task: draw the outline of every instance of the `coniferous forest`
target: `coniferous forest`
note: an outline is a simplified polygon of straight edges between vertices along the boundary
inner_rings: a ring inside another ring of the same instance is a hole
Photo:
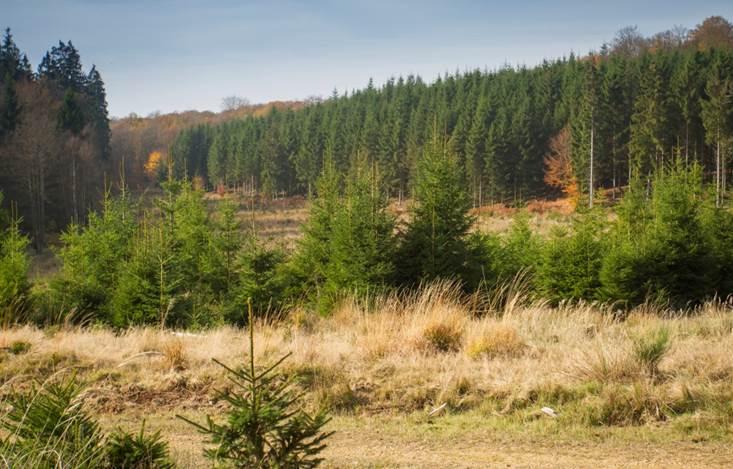
[[[492,202],[517,203],[533,198],[551,196],[559,190],[588,195],[590,189],[626,186],[633,177],[647,178],[660,166],[678,156],[701,164],[707,178],[718,174],[725,187],[726,140],[730,138],[729,83],[733,68],[730,22],[718,17],[709,19],[689,33],[669,31],[645,39],[633,28],[622,29],[612,43],[603,46],[599,52],[547,61],[536,67],[512,67],[491,71],[477,70],[447,74],[430,83],[416,76],[400,77],[378,86],[370,81],[365,89],[339,94],[307,105],[304,109],[275,111],[264,117],[197,127],[181,132],[170,148],[170,161],[175,177],[203,177],[211,186],[246,187],[268,194],[311,194],[326,160],[332,160],[338,172],[345,174],[362,157],[374,163],[390,197],[409,197],[415,190],[417,164],[434,127],[443,135],[459,165],[464,184],[474,206]]]

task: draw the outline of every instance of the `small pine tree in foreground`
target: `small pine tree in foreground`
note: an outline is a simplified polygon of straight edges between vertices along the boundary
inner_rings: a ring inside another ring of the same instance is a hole
[[[249,305],[249,367],[236,370],[214,360],[228,372],[234,388],[219,391],[217,397],[231,405],[226,422],[218,425],[209,415],[205,424],[199,424],[179,415],[181,419],[193,425],[210,438],[208,442],[215,446],[205,450],[205,455],[215,463],[240,468],[316,468],[323,460],[317,456],[325,447],[324,441],[334,432],[324,432],[323,427],[331,420],[324,409],[312,416],[299,407],[298,402],[302,396],[292,392],[291,382],[277,372],[277,368],[290,354],[285,355],[272,365],[263,369],[256,367],[254,361],[253,312]]]
[[[109,438],[107,446],[107,463],[110,468],[139,469],[171,469],[175,467],[169,457],[168,444],[161,436],[159,431],[145,435],[145,422],[143,421],[140,432],[133,435],[120,429],[116,430]]]

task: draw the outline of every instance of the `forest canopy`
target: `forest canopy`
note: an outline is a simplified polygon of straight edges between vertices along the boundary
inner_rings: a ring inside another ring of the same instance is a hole
[[[645,39],[634,27],[622,29],[611,43],[603,46],[599,52],[545,61],[536,67],[507,67],[492,71],[477,70],[447,74],[428,84],[418,76],[398,77],[377,87],[372,81],[363,89],[312,102],[303,109],[276,109],[266,115],[189,128],[181,132],[169,148],[170,163],[176,177],[201,177],[211,186],[246,186],[263,193],[312,194],[325,160],[333,161],[338,171],[344,174],[362,157],[376,163],[391,196],[406,196],[414,192],[418,160],[434,124],[448,136],[450,150],[458,160],[474,206],[489,202],[514,202],[564,191],[588,193],[592,187],[625,186],[634,175],[644,177],[676,154],[701,163],[706,174],[714,173],[724,187],[725,162],[730,153],[731,115],[729,103],[733,70],[733,27],[723,17],[710,17],[691,31],[678,27]],[[553,181],[552,174],[566,174],[562,181]]]

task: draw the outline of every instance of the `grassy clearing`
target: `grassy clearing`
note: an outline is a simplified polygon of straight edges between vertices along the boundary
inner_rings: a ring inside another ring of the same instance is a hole
[[[238,217],[243,227],[254,230],[262,240],[281,244],[291,248],[301,236],[302,225],[308,219],[309,203],[306,199],[295,197],[275,200],[252,207],[251,199],[234,195],[230,195],[239,205]],[[529,215],[529,222],[534,232],[543,235],[549,234],[554,228],[567,225],[573,211],[571,201],[564,199],[554,201],[535,200],[528,203],[526,209]],[[473,209],[471,213],[477,217],[475,230],[486,233],[503,233],[509,228],[519,209],[508,207],[502,204],[495,204]],[[406,222],[409,218],[410,201],[393,201],[389,204],[389,210],[399,221]],[[214,204],[221,200],[222,196],[207,193],[207,200]]]
[[[337,415],[327,429],[336,431],[325,452],[326,467],[497,467],[587,467],[592,464],[607,467],[729,467],[733,462],[728,442],[685,437],[669,426],[613,427],[593,430],[578,424],[569,426],[558,420],[544,419],[521,421],[474,412],[443,415],[439,418],[427,418],[425,414]],[[178,419],[170,412],[149,413],[136,412],[124,414],[103,416],[103,425],[110,428],[120,425],[133,430],[142,418],[147,418],[148,428],[162,431],[170,443],[173,458],[183,467],[203,467],[206,463],[200,452],[202,437],[195,430]],[[183,414],[196,419],[201,414],[189,410]]]
[[[377,300],[369,306],[347,300],[328,319],[297,310],[285,321],[261,320],[256,329],[256,357],[268,362],[286,351],[294,354],[285,364],[286,372],[295,376],[310,405],[327,404],[337,416],[333,426],[340,431],[329,454],[346,464],[351,445],[365,445],[355,462],[368,466],[408,464],[397,443],[428,458],[446,451],[457,457],[451,442],[471,453],[469,443],[495,445],[508,439],[520,449],[540,442],[537,452],[551,454],[547,439],[573,447],[579,444],[603,452],[627,446],[669,447],[674,442],[700,442],[706,450],[733,440],[733,314],[727,304],[708,304],[684,317],[642,306],[620,321],[607,309],[591,305],[548,307],[542,304],[507,303],[507,309],[479,317],[452,285],[438,284],[407,297],[389,296]],[[197,333],[134,329],[118,334],[106,329],[75,329],[41,330],[23,327],[0,331],[0,390],[3,394],[39,379],[74,370],[90,384],[86,400],[107,422],[139,422],[142,416],[157,415],[149,427],[181,442],[180,462],[193,465],[200,449],[200,437],[171,418],[177,411],[196,416],[222,410],[212,399],[214,387],[227,385],[220,369],[211,358],[233,365],[245,362],[246,336],[243,330],[223,328]],[[558,413],[554,418],[542,413],[541,407],[550,407]],[[443,410],[428,419],[427,414],[444,404]],[[654,455],[649,461],[664,466]]]

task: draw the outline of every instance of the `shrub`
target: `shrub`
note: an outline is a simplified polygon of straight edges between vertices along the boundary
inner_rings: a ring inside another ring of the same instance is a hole
[[[454,324],[442,322],[429,324],[423,331],[423,337],[425,348],[439,352],[452,352],[457,351],[460,347],[462,331],[454,326]]]
[[[286,380],[278,371],[278,367],[290,354],[283,357],[272,365],[263,369],[255,366],[254,358],[253,311],[249,306],[249,367],[236,370],[214,360],[228,372],[233,388],[218,391],[217,397],[230,405],[226,422],[218,424],[209,415],[205,424],[200,424],[179,416],[183,420],[195,426],[202,433],[209,436],[209,442],[215,446],[205,450],[205,455],[216,464],[228,464],[238,467],[317,467],[323,460],[317,456],[325,447],[324,441],[332,434],[322,431],[330,419],[324,409],[311,416],[299,405],[300,396],[293,393],[290,380]]]
[[[670,340],[669,331],[665,326],[647,334],[636,338],[633,342],[633,354],[635,358],[644,369],[653,377],[658,374],[658,366],[670,348]]]
[[[612,426],[638,425],[650,422],[667,420],[669,410],[669,398],[665,393],[663,389],[644,382],[636,382],[629,386],[623,385],[613,385],[605,387],[599,396],[591,398],[585,404],[585,414],[584,419],[587,424],[595,426],[605,425]]]
[[[23,341],[16,341],[11,343],[8,349],[11,354],[18,355],[23,354],[27,352],[31,349],[31,344],[27,342]]]
[[[574,372],[581,378],[589,382],[594,382],[606,384],[608,383],[629,381],[638,377],[639,371],[639,366],[630,355],[628,350],[617,347],[610,346],[601,342],[597,342],[595,347],[591,347],[587,348],[581,352],[581,359],[574,365]]]
[[[29,242],[26,236],[22,235],[20,231],[20,220],[16,219],[10,222],[10,226],[0,233],[0,308],[19,315],[21,311],[17,306],[23,306],[22,302],[28,293],[29,287],[27,277],[29,262],[26,252]],[[7,317],[3,322],[14,322],[17,318]]]
[[[702,228],[702,216],[705,205],[711,203],[702,192],[702,172],[697,164],[686,170],[678,160],[671,167],[660,170],[653,181],[651,196],[647,200],[643,196],[644,189],[637,183],[625,197],[619,209],[619,218],[614,228],[613,241],[603,263],[600,276],[603,287],[602,295],[606,299],[634,305],[648,300],[668,302],[677,307],[687,306],[691,302],[699,302],[716,294],[716,270],[715,247],[709,243]]]
[[[172,469],[174,465],[169,456],[168,443],[162,439],[159,431],[152,434],[145,435],[145,422],[143,421],[140,432],[134,435],[118,429],[110,435],[106,447],[108,467],[118,469]]]
[[[596,211],[588,211],[576,217],[569,232],[556,232],[553,237],[541,250],[541,254],[537,269],[536,283],[545,298],[555,303],[565,300],[593,300],[597,296],[600,285],[599,275],[605,250],[602,228],[602,212]]]
[[[452,310],[451,305],[446,308],[436,305],[429,305],[431,310],[417,316],[415,320],[415,339],[417,348],[429,352],[434,352],[445,353],[458,351],[461,347],[463,337],[465,329],[465,317],[461,311]]]
[[[181,370],[185,369],[187,360],[184,344],[180,339],[169,339],[162,347],[163,359],[166,367],[175,370]]]

